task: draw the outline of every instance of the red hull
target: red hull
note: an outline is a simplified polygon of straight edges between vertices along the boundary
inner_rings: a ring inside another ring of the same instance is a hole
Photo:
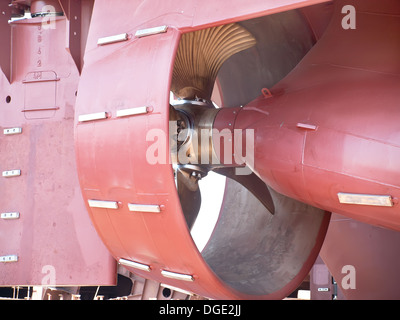
[[[0,53],[2,101],[0,166],[2,173],[0,208],[3,214],[0,224],[0,285],[114,285],[116,280],[116,260],[138,275],[213,299],[281,299],[295,290],[309,272],[323,244],[332,211],[371,225],[400,230],[399,206],[400,190],[400,139],[398,102],[400,97],[399,1],[292,1],[231,1],[229,5],[212,1],[163,1],[155,6],[153,1],[17,1],[12,8],[3,0],[0,32],[5,44]],[[274,203],[274,216],[244,188],[232,180],[227,181],[222,208],[212,236],[203,251],[198,250],[187,225],[174,178],[169,142],[170,94],[174,64],[182,34],[223,25],[236,22],[256,38],[256,46],[231,57],[220,70],[216,86],[222,107],[211,125],[219,129],[255,130],[254,151],[245,158],[250,169],[267,184]],[[337,228],[333,222],[321,255],[337,278],[338,261],[356,265],[361,279],[367,279],[367,269],[362,269],[367,255],[356,261],[338,258],[340,252],[329,253],[337,239],[352,239],[348,226]],[[31,5],[32,14],[41,14],[42,4],[55,5],[57,16],[50,16],[55,28],[45,28],[41,17],[7,23],[12,10]],[[369,246],[368,254],[374,254],[388,245],[387,229],[376,247]],[[150,163],[147,153],[159,142],[158,156],[165,162]],[[355,8],[356,20],[352,21],[343,8]],[[148,137],[152,130],[163,133],[156,142]],[[348,248],[348,257],[358,250],[359,245]],[[386,255],[380,267],[393,263]],[[365,237],[365,230],[357,229],[357,235]],[[388,289],[388,297],[398,297],[394,292]],[[348,294],[349,299],[363,296]],[[346,27],[353,21],[355,29]]]

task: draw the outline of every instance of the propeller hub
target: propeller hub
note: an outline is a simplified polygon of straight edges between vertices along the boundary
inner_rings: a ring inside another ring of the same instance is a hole
[[[220,165],[218,155],[215,151],[213,140],[213,126],[214,120],[219,110],[214,107],[211,102],[200,100],[178,100],[177,104],[174,103],[172,120],[171,127],[171,149],[173,164],[181,166],[197,172],[204,176],[204,172],[208,172],[212,167]]]

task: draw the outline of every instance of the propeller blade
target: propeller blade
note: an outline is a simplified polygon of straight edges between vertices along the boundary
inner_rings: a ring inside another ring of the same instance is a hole
[[[189,229],[191,229],[198,215],[200,209],[201,203],[201,195],[198,183],[197,177],[192,176],[190,172],[185,171],[178,168],[176,171],[176,178],[178,195],[180,200],[182,209]]]
[[[235,23],[225,25],[183,34],[176,55],[172,79],[171,90],[178,98],[192,100],[196,98],[200,98],[210,100],[215,80],[219,70],[223,63],[231,56],[239,52],[249,48],[257,44],[255,39],[246,29]]]
[[[216,168],[212,170],[233,180],[234,180],[242,185],[252,193],[265,207],[271,214],[274,214],[275,210],[274,204],[269,190],[267,186],[256,174],[252,172],[251,174],[247,175],[239,175],[235,174],[235,167],[223,167],[221,168]]]

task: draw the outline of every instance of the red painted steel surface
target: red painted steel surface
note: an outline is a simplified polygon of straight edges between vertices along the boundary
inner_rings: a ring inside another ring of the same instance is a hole
[[[21,176],[1,178],[0,212],[20,212],[20,218],[15,220],[0,219],[0,256],[18,255],[18,262],[0,262],[0,285],[110,285],[115,284],[115,259],[132,260],[150,271],[128,268],[139,275],[211,298],[238,299],[280,299],[291,293],[307,275],[319,252],[328,226],[329,214],[311,220],[313,234],[292,278],[275,286],[272,292],[242,291],[229,285],[198,250],[190,234],[182,212],[169,159],[168,133],[170,84],[176,51],[182,33],[300,8],[317,43],[290,74],[269,90],[273,96],[262,95],[242,108],[233,118],[231,112],[219,112],[216,123],[223,125],[232,120],[236,129],[254,129],[256,138],[253,170],[273,189],[284,195],[327,211],[334,212],[371,224],[399,230],[399,167],[400,153],[397,103],[399,99],[400,6],[398,1],[336,1],[332,21],[324,32],[333,7],[302,7],[327,1],[264,1],[230,2],[229,6],[213,1],[165,1],[156,5],[151,1],[95,1],[85,55],[86,33],[89,27],[88,16],[94,1],[60,0],[56,10],[63,9],[66,17],[55,17],[56,29],[43,29],[40,18],[11,23],[12,33],[5,18],[11,9],[1,1],[0,33],[5,42],[0,53],[1,129],[22,128],[22,133],[13,135],[0,134],[0,171],[21,169]],[[356,290],[347,292],[347,298],[382,297],[379,293],[367,295],[369,290],[382,279],[375,275],[371,277],[367,265],[371,255],[382,257],[375,270],[390,270],[379,274],[386,280],[396,273],[388,249],[398,233],[370,226],[353,228],[351,221],[339,228],[336,217],[321,254],[335,276],[343,262],[355,265],[363,285]],[[378,207],[340,204],[338,192],[391,196],[393,207]],[[154,142],[147,137],[153,129],[163,133],[160,152],[166,163],[150,164],[146,152]],[[356,6],[356,30],[343,30],[341,9],[348,4]],[[354,238],[376,235],[376,246],[355,256],[361,246]],[[159,205],[160,212],[131,212],[128,204]],[[165,32],[137,38],[136,31],[166,25]],[[146,112],[128,116],[118,116],[118,110],[147,107]],[[232,193],[226,196],[221,215],[234,211]],[[339,238],[347,246],[346,259],[334,250]],[[189,281],[166,278],[161,271],[167,271],[186,276]],[[111,44],[100,45],[97,41],[117,34],[121,40]],[[89,207],[89,200],[107,201],[108,208]],[[219,236],[233,242],[245,239],[242,233],[236,239],[223,232]],[[396,297],[396,290],[388,285],[385,297]],[[39,11],[43,1],[32,1],[34,11]],[[228,182],[226,190],[240,193]],[[292,234],[296,228],[288,228],[285,233]],[[238,247],[253,246],[245,242]],[[243,255],[251,262],[255,257]],[[288,198],[279,198],[283,204]],[[274,240],[285,242],[283,237]]]
[[[117,209],[87,207],[92,220],[103,241],[116,259],[122,258],[150,266],[150,272],[131,269],[135,273],[211,298],[282,298],[296,288],[311,267],[324,237],[327,219],[322,225],[311,254],[296,277],[280,290],[266,295],[252,295],[241,293],[223,283],[211,270],[198,251],[189,233],[182,214],[170,164],[150,164],[146,158],[146,151],[153,142],[145,140],[149,129],[158,129],[168,133],[169,88],[174,58],[181,32],[281,11],[316,2],[254,1],[246,2],[246,7],[232,4],[228,7],[214,2],[205,3],[167,1],[154,7],[152,3],[123,2],[124,10],[120,11],[122,2],[96,1],[94,9],[85,60],[85,65],[80,83],[76,107],[76,147],[79,177],[85,201],[99,200],[119,203]],[[127,208],[129,203],[161,205],[161,213],[130,212]],[[167,32],[141,38],[134,37],[138,29],[168,25]],[[129,35],[128,40],[101,46],[97,45],[98,38],[125,33]],[[117,110],[148,106],[151,112],[127,117],[117,117]],[[193,276],[194,281],[173,280],[162,276],[162,270]],[[93,121],[77,121],[79,116],[96,114],[107,111],[107,118]],[[166,147],[163,153],[168,158],[169,151]],[[168,146],[167,135],[163,142]]]
[[[399,283],[398,271],[400,267],[400,261],[397,254],[400,241],[400,233],[395,231],[366,224],[341,215],[333,214],[324,243],[321,249],[320,256],[337,282],[338,288],[342,294],[342,298],[350,300],[376,300],[380,299],[387,300],[396,300],[400,299]]]
[[[398,102],[400,98],[400,62],[398,58],[400,50],[400,41],[397,35],[400,30],[399,3],[395,1],[365,1],[361,2],[337,1],[332,21],[322,38],[302,61],[286,78],[271,89],[273,98],[260,97],[243,108],[236,119],[235,129],[254,129],[256,134],[254,169],[266,183],[281,193],[325,210],[342,214],[372,224],[400,230],[400,216],[398,200],[400,196],[400,146],[399,113]],[[340,203],[338,197],[339,192],[359,194],[387,195],[393,198],[393,207],[371,206]],[[353,31],[342,28],[342,6],[353,3],[357,8],[357,27]]]
[[[12,61],[3,61],[4,72],[0,77],[0,171],[21,170],[21,175],[7,178],[0,176],[0,213],[19,212],[19,219],[13,220],[0,219],[0,256],[18,255],[18,262],[0,262],[0,286],[63,285],[116,285],[116,263],[99,238],[88,216],[80,190],[76,168],[74,145],[74,107],[79,79],[79,72],[66,47],[67,41],[68,22],[65,17],[57,17],[54,21],[54,29],[43,27],[41,18],[13,22],[9,25],[3,22],[10,17],[1,15],[2,24],[1,32],[12,32],[12,45],[5,47],[3,53],[10,48]],[[13,135],[4,134],[5,129],[21,128],[22,133]]]

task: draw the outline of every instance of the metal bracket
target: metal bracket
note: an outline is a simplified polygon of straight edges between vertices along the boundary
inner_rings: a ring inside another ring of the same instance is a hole
[[[161,209],[159,205],[155,205],[137,204],[133,204],[129,203],[128,205],[129,211],[134,212],[144,212],[157,213],[161,212]]]
[[[101,46],[104,45],[121,42],[126,41],[129,39],[129,35],[126,33],[122,33],[124,34],[120,34],[106,37],[99,38],[97,44]]]
[[[168,28],[169,27],[165,25],[163,26],[156,27],[150,28],[137,30],[135,34],[135,36],[139,38],[142,37],[153,35],[166,32]]]
[[[114,209],[118,209],[118,203],[115,201],[94,200],[93,200],[88,200],[88,203],[90,207],[95,208]]]
[[[2,218],[0,219],[8,220],[19,219],[20,215],[20,213],[18,212],[8,212],[4,213],[1,213],[0,217]]]
[[[139,107],[127,109],[117,110],[116,115],[118,117],[123,117],[136,115],[145,114],[151,112],[152,108],[147,106],[142,106],[144,107]]]
[[[340,192],[337,194],[340,203],[345,204],[365,205],[370,206],[374,206],[393,207],[394,203],[392,197],[389,195],[380,195],[366,194],[344,193]]]
[[[90,121],[99,120],[107,119],[107,112],[99,112],[97,113],[87,114],[81,115],[78,117],[78,121],[81,122],[86,122]]]
[[[150,272],[151,270],[150,266],[140,263],[124,259],[119,259],[118,263],[119,262],[122,265],[129,267],[130,267],[144,271]]]
[[[22,128],[20,127],[14,127],[16,128],[12,128],[4,129],[3,133],[5,134],[3,135],[13,135],[22,133]]]
[[[20,176],[21,174],[21,170],[11,170],[7,171],[3,171],[2,173],[2,176],[7,178],[9,177],[13,177]]]
[[[177,273],[164,270],[162,270],[161,273],[163,276],[168,278],[185,281],[194,281],[194,279],[192,275],[184,274]]]
[[[16,255],[8,255],[6,256],[0,256],[0,262],[8,263],[13,262],[17,262],[18,260],[18,256]]]

